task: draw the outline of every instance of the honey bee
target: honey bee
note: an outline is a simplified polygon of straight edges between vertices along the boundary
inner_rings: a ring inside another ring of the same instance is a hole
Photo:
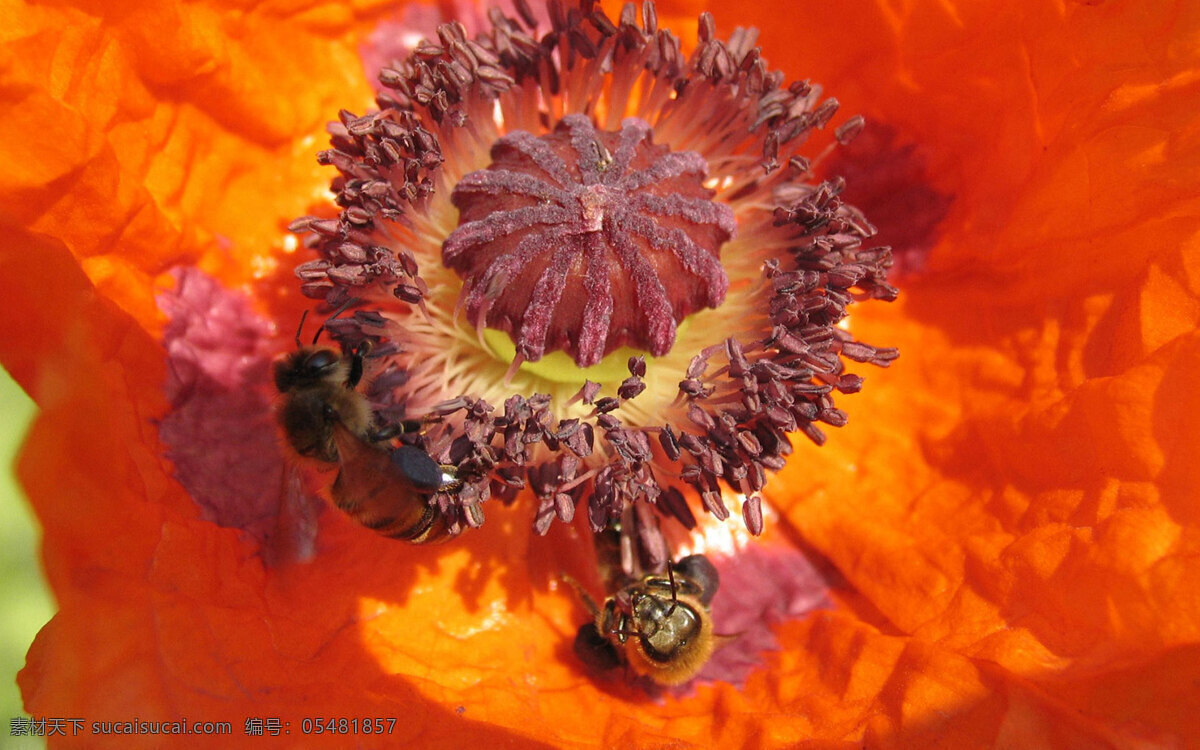
[[[388,441],[400,433],[400,428],[377,428],[368,399],[356,389],[363,376],[363,360],[370,347],[367,343],[340,353],[330,348],[316,346],[324,324],[318,330],[310,347],[300,344],[303,316],[296,337],[297,350],[275,363],[274,380],[283,399],[277,415],[288,442],[298,455],[338,467],[338,473],[330,492],[335,505],[354,520],[384,536],[414,543],[426,543],[443,540],[450,532],[440,513],[428,501],[431,493],[454,490],[460,485],[455,466],[438,464],[428,453],[412,446],[393,447]]]
[[[579,628],[574,645],[575,653],[584,663],[598,671],[605,671],[626,663],[633,672],[663,686],[678,686],[694,678],[706,664],[722,637],[714,633],[710,606],[719,584],[718,571],[704,555],[691,555],[667,565],[667,575],[647,574],[623,586],[600,607],[572,580],[594,620]]]

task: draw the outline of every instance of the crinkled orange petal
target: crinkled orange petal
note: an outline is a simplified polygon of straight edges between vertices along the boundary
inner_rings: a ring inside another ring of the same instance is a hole
[[[823,61],[810,69],[851,110],[896,127],[924,149],[939,188],[955,198],[926,271],[905,286],[901,309],[855,312],[855,335],[899,345],[904,358],[847,406],[852,426],[792,474],[795,497],[786,515],[901,632],[1020,677],[1053,711],[1107,725],[1126,741],[1191,736],[1192,697],[1167,707],[1138,695],[1156,681],[1163,694],[1191,695],[1185,685],[1199,676],[1200,603],[1189,584],[1200,562],[1196,529],[1200,402],[1191,386],[1200,353],[1200,119],[1192,103],[1200,90],[1200,56],[1193,46],[1200,20],[1184,3],[1149,6],[1021,4],[1017,7],[912,3],[854,24],[858,36],[838,33],[834,9],[815,12],[791,47],[762,14],[763,46]],[[1118,720],[1096,703],[1096,693],[1128,696]]]
[[[443,748],[479,741],[513,746],[1014,747],[1178,747],[1199,743],[1200,617],[1198,544],[1200,308],[1199,14],[1187,4],[882,2],[852,9],[840,4],[662,2],[662,18],[686,18],[709,6],[725,34],[735,25],[759,25],[766,57],[793,76],[808,78],[921,152],[932,187],[953,199],[926,264],[905,282],[903,304],[855,311],[856,337],[902,348],[903,358],[845,404],[852,421],[821,449],[801,445],[769,498],[786,523],[832,563],[855,590],[837,595],[838,607],[780,627],[781,644],[743,686],[702,685],[692,697],[656,703],[619,684],[598,684],[581,673],[569,651],[579,605],[550,584],[579,547],[567,528],[542,541],[529,533],[529,508],[491,509],[486,527],[439,549],[412,548],[377,538],[326,512],[315,562],[270,569],[244,535],[206,522],[173,477],[154,425],[167,409],[160,315],[154,301],[174,264],[198,265],[269,313],[294,304],[283,226],[322,198],[330,175],[313,160],[326,118],[370,106],[356,41],[395,9],[387,3],[81,3],[38,6],[0,0],[0,94],[6,114],[0,125],[0,287],[10,304],[0,358],[42,408],[20,468],[45,532],[45,566],[61,610],[36,640],[20,680],[30,715],[112,719],[230,721],[240,741],[246,717],[289,721],[288,745],[345,744],[346,738],[304,736],[303,717],[398,717],[390,740]],[[157,746],[161,737],[90,737],[84,745]]]

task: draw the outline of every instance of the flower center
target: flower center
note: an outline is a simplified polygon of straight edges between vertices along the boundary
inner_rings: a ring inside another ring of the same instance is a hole
[[[430,428],[407,438],[440,462],[455,464],[462,485],[435,500],[453,530],[481,523],[483,501],[529,490],[538,500],[535,527],[540,534],[585,506],[593,531],[619,520],[640,555],[660,568],[668,556],[655,511],[694,529],[693,500],[722,521],[737,501],[749,532],[762,531],[761,491],[792,451],[791,432],[824,443],[823,425],[842,426],[847,418],[834,396],[859,391],[863,377],[848,371],[851,361],[886,366],[898,352],[857,341],[842,321],[854,302],[897,296],[887,279],[890,250],[864,244],[876,231],[859,210],[841,201],[842,179],[816,180],[806,149],[818,159],[862,130],[862,118],[850,118],[829,137],[819,134],[839,109],[819,88],[769,69],[749,28],[720,41],[711,15],[700,16],[696,49],[685,57],[678,37],[659,27],[653,2],[625,4],[618,19],[609,18],[594,0],[547,3],[549,31],[518,1],[518,19],[495,9],[474,39],[455,22],[380,73],[379,110],[359,117],[343,110],[321,161],[336,166],[337,219],[310,216],[294,223],[320,256],[297,269],[304,293],[339,307],[360,302],[363,308],[324,323],[344,348],[371,342],[373,372],[366,392],[382,422],[419,418]]]
[[[652,142],[650,125],[636,118],[625,119],[619,132],[598,131],[586,115],[566,115],[553,132],[538,137],[518,129],[496,141],[488,168],[465,175],[450,196],[460,213],[458,226],[443,243],[442,261],[465,281],[460,301],[472,325],[506,331],[521,358],[535,362],[551,351],[564,351],[581,367],[592,366],[618,347],[631,346],[659,357],[674,345],[678,323],[698,310],[722,304],[730,283],[719,261],[719,247],[733,236],[736,226],[732,209],[711,199],[715,193],[703,184],[708,172],[704,158],[692,151],[675,152]]]

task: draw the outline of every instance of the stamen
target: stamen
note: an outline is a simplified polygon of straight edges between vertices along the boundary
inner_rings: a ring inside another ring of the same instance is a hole
[[[443,463],[455,465],[462,485],[433,499],[455,530],[482,522],[481,504],[494,495],[508,502],[528,487],[539,504],[534,527],[542,533],[584,503],[594,529],[635,511],[638,553],[664,561],[667,551],[655,512],[694,529],[693,501],[719,519],[728,518],[727,491],[753,534],[763,529],[763,490],[793,452],[788,433],[801,432],[819,445],[827,438],[822,427],[846,424],[833,396],[861,390],[863,377],[845,371],[849,361],[887,367],[898,352],[858,341],[843,325],[850,304],[895,298],[889,249],[864,245],[876,228],[844,199],[841,179],[813,180],[814,163],[863,131],[862,118],[850,118],[804,154],[805,140],[833,119],[839,104],[805,81],[790,84],[761,57],[753,30],[737,30],[728,41],[717,40],[711,15],[700,16],[697,48],[684,58],[678,37],[659,27],[653,3],[625,6],[616,22],[592,2],[549,4],[550,30],[539,30],[530,7],[518,1],[516,19],[493,8],[490,28],[470,40],[461,25],[448,24],[404,61],[381,72],[380,111],[362,116],[341,112],[321,161],[337,168],[338,219],[308,217],[293,223],[320,256],[296,269],[304,293],[336,304],[359,297],[381,309],[382,322],[355,317],[338,325],[339,341],[372,337],[380,371],[399,372],[370,396],[389,418],[438,416],[428,434],[405,436]],[[510,337],[515,351],[509,359],[494,345],[497,335]],[[526,364],[542,360],[557,370],[551,378]],[[549,364],[565,354],[575,365]]]

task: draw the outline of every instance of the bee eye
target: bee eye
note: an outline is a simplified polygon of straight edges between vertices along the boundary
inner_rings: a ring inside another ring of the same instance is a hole
[[[327,349],[321,349],[316,351],[308,357],[305,363],[306,368],[313,374],[318,374],[331,369],[337,365],[341,358],[331,350]]]

